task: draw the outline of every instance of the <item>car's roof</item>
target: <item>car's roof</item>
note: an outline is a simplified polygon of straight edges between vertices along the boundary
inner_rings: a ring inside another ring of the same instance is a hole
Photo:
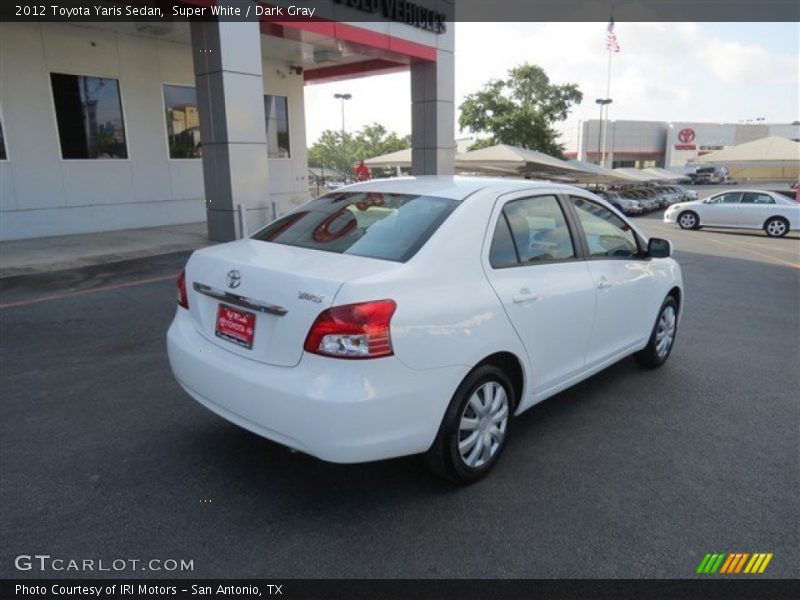
[[[714,196],[722,194],[733,193],[755,193],[764,194],[768,195],[781,197],[782,195],[777,192],[767,190],[751,189],[726,189],[711,193],[710,196]]]
[[[586,191],[579,188],[555,182],[527,180],[523,179],[461,176],[413,176],[387,179],[372,180],[338,188],[335,192],[361,192],[368,191],[404,194],[420,194],[458,200],[463,200],[475,192],[489,188],[498,193],[503,193],[521,190],[557,190]]]
[[[792,199],[778,192],[766,190],[752,189],[727,189],[716,192],[713,192],[701,199],[702,200],[724,194],[731,193],[756,193],[769,195],[777,200],[781,201],[781,203],[796,204]]]
[[[614,207],[607,199],[597,195],[586,189],[558,182],[529,180],[518,178],[503,178],[460,176],[412,176],[404,177],[372,180],[354,184],[340,188],[330,193],[351,192],[376,192],[405,194],[420,194],[461,201],[478,191],[489,189],[498,195],[512,192],[529,190],[533,191],[559,193],[575,193],[591,198],[608,207]],[[638,229],[634,227],[638,234],[647,239]]]

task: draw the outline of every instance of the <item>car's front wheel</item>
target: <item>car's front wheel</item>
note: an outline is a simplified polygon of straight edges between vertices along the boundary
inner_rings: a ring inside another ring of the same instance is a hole
[[[641,365],[649,367],[658,367],[664,364],[670,355],[676,334],[678,315],[678,304],[673,296],[668,296],[664,302],[660,310],[646,347],[633,356]]]
[[[768,236],[773,237],[782,237],[786,235],[790,229],[787,221],[780,217],[773,217],[765,222],[764,229]]]
[[[475,369],[467,376],[456,391],[445,414],[435,441],[426,456],[427,463],[434,472],[458,484],[467,484],[476,481],[486,475],[498,461],[505,445],[514,405],[514,390],[511,382],[503,370],[493,364],[486,364]]]
[[[690,211],[686,211],[681,213],[678,217],[677,221],[679,225],[683,229],[699,229],[699,219],[696,213]]]

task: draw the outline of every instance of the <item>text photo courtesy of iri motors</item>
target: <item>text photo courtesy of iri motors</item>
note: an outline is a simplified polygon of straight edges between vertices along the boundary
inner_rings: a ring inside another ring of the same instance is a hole
[[[775,0],[617,1],[346,0],[62,0],[44,6],[24,1],[0,7],[0,598],[454,598],[800,598],[800,4]]]

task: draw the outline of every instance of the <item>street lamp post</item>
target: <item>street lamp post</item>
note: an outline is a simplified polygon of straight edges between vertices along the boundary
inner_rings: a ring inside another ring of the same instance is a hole
[[[600,107],[600,113],[598,125],[598,143],[596,157],[596,164],[600,165],[600,154],[602,133],[603,121],[603,99],[597,99],[595,101]]]
[[[601,154],[601,140],[603,140],[603,128],[604,124],[603,117],[603,111],[606,106],[614,101],[610,98],[599,98],[594,101],[600,106],[600,119],[598,136],[597,161],[597,165],[603,166],[605,156],[604,147],[602,150],[602,157]]]
[[[348,93],[343,94],[337,93],[333,95],[335,99],[341,100],[341,133],[342,149],[343,163],[347,164],[347,160],[345,136],[345,101],[351,99],[352,95]],[[347,177],[347,171],[344,176]]]

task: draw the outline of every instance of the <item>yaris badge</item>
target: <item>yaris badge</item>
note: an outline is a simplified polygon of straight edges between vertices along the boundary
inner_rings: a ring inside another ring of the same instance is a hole
[[[325,299],[325,295],[319,295],[307,292],[298,292],[298,299],[305,300],[317,303],[322,303]]]

